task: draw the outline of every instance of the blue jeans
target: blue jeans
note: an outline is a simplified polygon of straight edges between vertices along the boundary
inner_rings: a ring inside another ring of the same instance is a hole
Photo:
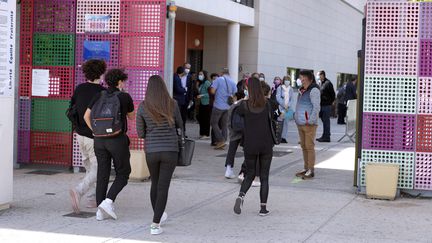
[[[321,112],[320,110],[321,115],[322,116],[320,116],[323,123],[323,133],[321,137],[321,138],[326,139],[330,139],[331,134],[330,131],[330,119],[332,107],[331,105],[326,105],[328,106],[321,106]]]

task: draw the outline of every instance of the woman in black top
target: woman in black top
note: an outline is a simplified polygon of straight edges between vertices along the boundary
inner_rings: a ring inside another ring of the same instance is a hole
[[[177,164],[179,151],[177,129],[183,128],[183,124],[180,111],[176,101],[170,97],[164,81],[160,76],[154,75],[149,78],[145,100],[139,106],[137,116],[136,125],[138,136],[145,139],[145,150],[147,163],[151,178],[151,183],[150,198],[154,213],[153,222],[150,227],[150,233],[153,235],[159,234],[163,232],[160,224],[164,222],[168,217],[165,211],[171,179]]]
[[[251,78],[248,82],[248,88],[249,98],[241,106],[237,108],[240,115],[244,117],[245,126],[244,131],[244,155],[247,169],[245,179],[242,184],[238,197],[235,202],[234,211],[236,214],[240,214],[244,198],[252,183],[256,174],[256,165],[259,160],[260,179],[261,183],[260,193],[261,209],[258,215],[265,216],[270,212],[266,209],[266,205],[268,196],[269,186],[268,182],[269,178],[269,172],[273,153],[274,141],[269,112],[271,112],[270,104],[268,102],[261,89],[260,81],[256,78]]]

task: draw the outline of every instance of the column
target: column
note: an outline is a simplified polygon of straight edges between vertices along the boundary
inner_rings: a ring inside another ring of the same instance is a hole
[[[231,78],[236,82],[239,80],[238,74],[239,64],[239,56],[240,34],[240,24],[238,23],[229,23],[228,26],[228,56],[227,54],[228,59],[227,62],[230,73]]]

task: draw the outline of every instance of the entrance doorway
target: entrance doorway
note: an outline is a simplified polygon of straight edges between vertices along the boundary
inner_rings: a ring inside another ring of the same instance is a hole
[[[196,72],[196,73],[202,70],[203,66],[203,50],[199,50],[189,49],[188,52],[188,57],[187,59],[191,65],[191,72]]]

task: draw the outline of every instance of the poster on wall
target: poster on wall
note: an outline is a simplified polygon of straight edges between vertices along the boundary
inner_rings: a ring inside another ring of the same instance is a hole
[[[16,1],[12,0],[0,0],[0,97],[13,97],[14,92],[15,80],[15,17]]]
[[[110,15],[92,14],[86,14],[85,17],[85,32],[94,33],[109,33],[110,31]]]
[[[110,59],[110,42],[108,41],[84,41],[83,48],[84,48],[83,52],[83,56],[84,60],[94,59],[98,59],[105,60],[107,63]]]
[[[39,69],[33,69],[32,72],[32,96],[36,96],[47,97],[49,96],[49,70]]]

